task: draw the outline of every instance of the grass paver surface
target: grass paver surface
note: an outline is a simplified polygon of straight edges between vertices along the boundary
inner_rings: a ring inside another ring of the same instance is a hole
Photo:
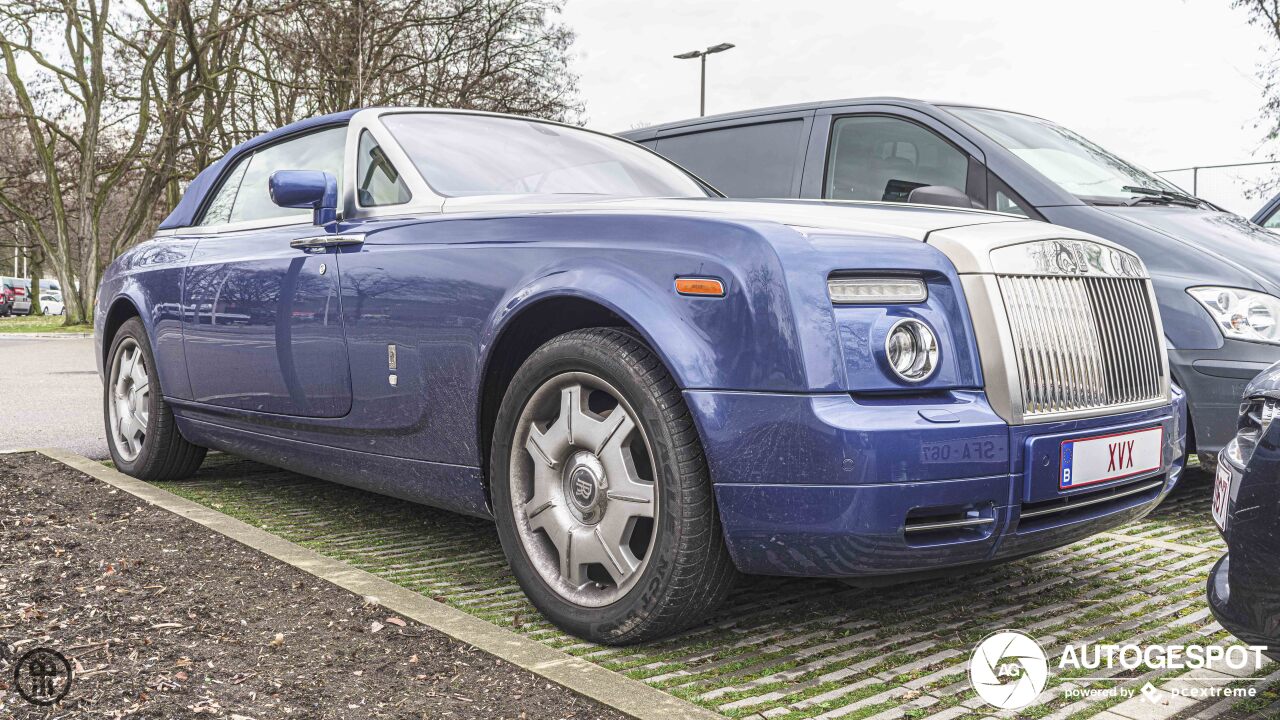
[[[1193,468],[1176,491],[1147,518],[1055,551],[985,569],[887,587],[857,588],[828,580],[745,577],[708,622],[675,637],[639,646],[616,648],[597,645],[563,633],[544,620],[525,599],[508,570],[492,524],[275,469],[216,453],[193,480],[160,484],[163,488],[473,614],[733,718],[960,719],[994,717],[1087,718],[1122,704],[1126,698],[1066,698],[1063,689],[1121,687],[1135,694],[1148,683],[1158,688],[1189,674],[1182,670],[1100,672],[1060,673],[1055,664],[1066,644],[1086,642],[1212,644],[1238,644],[1213,619],[1204,600],[1205,574],[1226,548],[1210,521],[1211,477]],[[975,644],[992,631],[1018,629],[1034,636],[1050,655],[1051,675],[1041,703],[1017,712],[991,712],[969,687],[966,665]],[[1178,712],[1178,718],[1280,717],[1280,672],[1269,662],[1258,677],[1236,679],[1233,686],[1258,688],[1256,697],[1202,700]]]

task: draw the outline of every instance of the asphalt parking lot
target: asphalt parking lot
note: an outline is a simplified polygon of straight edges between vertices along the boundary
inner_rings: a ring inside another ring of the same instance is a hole
[[[510,577],[492,525],[214,453],[194,480],[162,485],[165,489],[484,619],[731,718],[955,719],[993,716],[969,688],[965,665],[976,642],[997,629],[1017,629],[1037,637],[1054,662],[1068,642],[1226,644],[1237,644],[1213,619],[1204,601],[1204,575],[1225,549],[1209,518],[1210,477],[1192,469],[1171,497],[1147,519],[1051,553],[946,578],[878,588],[856,588],[829,581],[745,578],[710,622],[670,640],[624,648],[601,647],[566,635],[542,620]],[[1053,673],[1039,705],[1021,713],[997,712],[994,717],[1099,718],[1103,720],[1280,716],[1280,671],[1270,663],[1254,676],[1201,671]],[[89,339],[0,339],[0,386],[6,390],[0,417],[0,449],[58,445],[99,459],[107,455],[99,415],[99,388]],[[1196,700],[1175,696],[1169,691],[1193,685],[1255,690],[1254,697]],[[1083,696],[1080,692],[1124,688],[1128,697]],[[1145,700],[1140,691],[1149,686],[1156,702]]]
[[[36,447],[60,447],[94,459],[102,459],[108,456],[101,411],[101,382],[96,372],[92,338],[28,337],[11,337],[0,333],[0,451]]]

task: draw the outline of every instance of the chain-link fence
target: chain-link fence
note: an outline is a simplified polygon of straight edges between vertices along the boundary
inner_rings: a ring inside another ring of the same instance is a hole
[[[1250,217],[1270,199],[1270,193],[1256,195],[1257,188],[1280,176],[1280,161],[1261,161],[1257,162],[1190,167],[1159,171],[1158,174],[1186,191],[1245,217]]]

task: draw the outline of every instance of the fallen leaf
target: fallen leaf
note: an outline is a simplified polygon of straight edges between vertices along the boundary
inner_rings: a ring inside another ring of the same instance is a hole
[[[372,621],[370,628],[370,633],[376,633],[385,627],[382,623],[376,621]]]
[[[398,617],[388,617],[385,622],[401,627],[406,627],[406,622]]]
[[[283,633],[276,633],[270,642],[270,647],[279,647],[283,645],[285,639]]]

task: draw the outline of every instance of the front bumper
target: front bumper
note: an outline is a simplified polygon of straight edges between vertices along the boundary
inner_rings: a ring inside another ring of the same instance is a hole
[[[1248,383],[1260,372],[1280,360],[1280,346],[1226,339],[1221,348],[1196,350],[1169,349],[1170,371],[1186,393],[1197,453],[1217,453],[1234,437],[1237,427],[1240,399]]]
[[[923,397],[854,398],[848,395],[805,395],[686,390],[685,397],[700,430],[730,551],[740,570],[752,574],[847,577],[903,573],[1006,559],[1054,548],[1125,523],[1146,514],[1172,489],[1180,474],[1185,437],[1185,404],[1179,391],[1171,405],[1116,416],[1011,427],[992,411],[981,391],[940,392]],[[1057,488],[1060,441],[1157,426],[1164,428],[1162,467],[1142,475],[1063,491]]]
[[[1271,657],[1280,657],[1280,554],[1280,528],[1274,510],[1280,502],[1280,423],[1273,423],[1244,468],[1232,462],[1224,452],[1220,457],[1220,472],[1230,474],[1226,526],[1222,534],[1228,545],[1228,554],[1221,558],[1210,573],[1207,590],[1207,599],[1214,616],[1224,628],[1248,644],[1268,647]]]

